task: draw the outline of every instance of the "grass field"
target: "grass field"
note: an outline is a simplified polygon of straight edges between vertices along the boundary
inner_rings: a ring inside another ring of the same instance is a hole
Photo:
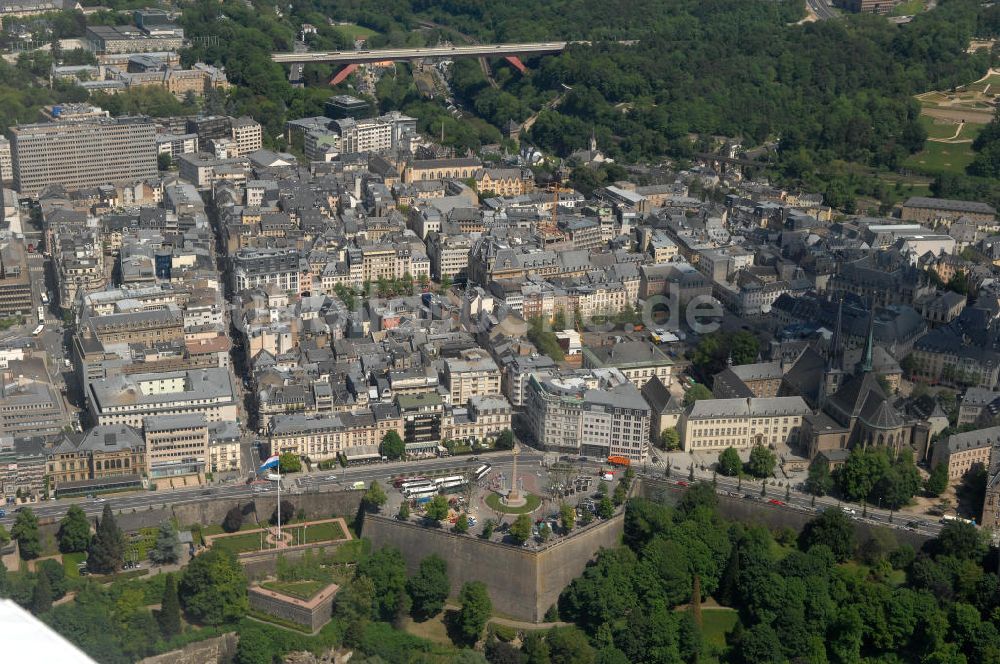
[[[907,158],[904,162],[905,167],[914,171],[930,174],[947,173],[964,174],[966,166],[971,163],[974,157],[970,143],[940,143],[927,141],[922,151]]]
[[[541,499],[537,496],[533,494],[527,494],[525,506],[517,507],[508,507],[502,503],[498,494],[494,493],[490,493],[485,500],[487,504],[491,509],[508,514],[515,514],[530,513],[537,509],[541,503]]]
[[[328,584],[321,581],[309,580],[303,580],[299,581],[272,581],[261,584],[261,587],[303,600],[309,600]]]
[[[923,12],[925,9],[925,5],[924,0],[905,0],[905,1],[893,8],[890,13],[891,16],[908,16]]]
[[[953,122],[947,122],[937,123],[934,118],[925,115],[921,115],[919,120],[927,132],[929,138],[951,138],[954,134],[959,124]]]
[[[293,525],[286,528],[283,525],[283,531],[293,538],[295,544],[324,542],[340,540],[347,538],[339,523],[335,522],[329,522],[314,525],[304,526]],[[305,537],[305,541],[302,540],[304,531]]]
[[[379,33],[366,27],[354,24],[337,24],[339,25],[332,26],[334,30],[349,39],[367,38]]]
[[[422,622],[416,622],[407,616],[404,620],[402,627],[404,631],[412,635],[437,643],[447,646],[452,644],[445,625],[443,621],[445,614],[444,610],[439,615]]]
[[[87,556],[87,552],[77,552],[75,553],[68,553],[62,554],[62,563],[66,576],[72,578],[77,578],[80,576],[78,568],[78,565],[86,561]]]
[[[356,563],[369,554],[370,548],[370,540],[364,539],[355,539],[343,543],[332,553],[331,562],[336,563]]]
[[[253,551],[257,551],[261,549],[261,535],[259,532],[233,535],[225,537],[221,537],[212,541],[212,547],[216,548],[236,554]],[[273,546],[264,541],[264,548],[273,548]]]
[[[722,608],[715,609],[707,608],[702,608],[702,633],[708,652],[704,662],[718,662],[718,655],[726,648],[726,636],[735,626],[738,619],[738,614],[734,609]]]
[[[217,535],[224,534],[225,532],[221,525],[209,525],[207,526],[202,526],[202,535]],[[241,526],[240,531],[256,530],[260,528],[260,525],[253,521],[246,521]]]

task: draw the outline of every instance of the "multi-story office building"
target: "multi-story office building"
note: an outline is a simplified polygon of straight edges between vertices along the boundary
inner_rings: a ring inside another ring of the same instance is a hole
[[[498,367],[488,352],[482,349],[477,348],[463,351],[458,358],[445,358],[445,378],[450,394],[451,404],[456,406],[466,404],[473,396],[496,395],[501,393],[501,375]]]
[[[48,383],[24,379],[13,380],[14,376],[0,376],[0,436],[14,436],[23,437],[59,434],[70,422],[61,394]]]
[[[241,428],[234,422],[214,422],[208,424],[210,469],[212,473],[231,472],[239,472],[241,464]]]
[[[176,51],[183,46],[183,31],[178,29],[150,31],[127,26],[88,26],[86,32],[86,42],[90,50],[100,54],[145,53]]]
[[[5,137],[0,136],[0,188],[12,186],[13,176],[13,170],[12,155],[10,143]]]
[[[169,154],[173,160],[183,154],[192,154],[199,151],[199,140],[197,134],[193,133],[185,134],[158,134],[156,137],[156,144],[157,154]]]
[[[150,178],[157,176],[156,132],[154,123],[147,117],[126,117],[116,119],[20,125],[10,129],[15,189],[25,196],[34,196],[47,185],[60,184],[71,190]]]
[[[526,393],[527,418],[529,429],[538,444],[549,450],[599,457],[622,456],[634,461],[645,461],[649,446],[650,408],[638,390],[629,381],[601,389],[596,379],[578,376],[540,379],[533,375],[529,378]]]
[[[1000,446],[1000,427],[989,427],[961,433],[955,433],[936,442],[934,447],[931,466],[934,467],[941,463],[947,464],[949,483],[958,484],[970,470],[977,467],[988,468],[992,449]]]
[[[93,420],[100,424],[127,424],[134,427],[142,427],[145,418],[158,415],[186,415],[203,414],[208,422],[237,420],[239,414],[234,386],[228,369],[212,368],[183,371],[112,376],[92,381],[87,385],[87,396]]]
[[[362,99],[348,95],[338,95],[332,97],[324,103],[324,114],[329,118],[334,119],[351,118],[355,119],[371,117],[374,113],[374,109],[371,103]]]
[[[392,148],[393,128],[391,123],[378,118],[354,120],[353,118],[345,118],[334,121],[334,126],[340,133],[340,151],[347,154],[365,152],[374,152],[386,150]]]
[[[804,418],[812,412],[800,396],[790,397],[710,399],[697,401],[682,415],[678,423],[682,447],[686,451],[698,451],[721,450],[726,448],[747,449],[757,445],[797,445]]]
[[[469,235],[440,232],[434,232],[427,235],[426,242],[428,256],[431,266],[431,277],[439,282],[444,275],[452,279],[466,277],[468,268],[469,254],[473,243]]]
[[[300,275],[309,273],[308,264],[298,251],[291,249],[242,249],[233,257],[233,272],[234,290],[238,292],[250,288],[255,288],[273,284],[286,291],[298,291]]]
[[[13,240],[0,248],[0,317],[33,314],[33,305],[31,284],[24,242],[20,240]]]
[[[396,399],[403,425],[403,436],[406,447],[407,453],[425,453],[435,451],[441,439],[442,425],[444,410],[444,402],[439,394],[430,392],[417,394],[399,395]]]
[[[204,414],[152,416],[144,419],[143,428],[145,443],[146,472],[150,478],[160,478],[199,474],[208,471],[210,462],[208,424]]]
[[[248,117],[242,117],[232,121],[232,139],[235,143],[237,148],[237,154],[241,156],[254,152],[261,149],[263,145],[262,140],[262,127],[259,123]]]
[[[184,315],[176,305],[171,304],[159,309],[133,311],[89,317],[81,323],[81,334],[86,338],[92,336],[105,345],[121,343],[148,345],[184,339]]]

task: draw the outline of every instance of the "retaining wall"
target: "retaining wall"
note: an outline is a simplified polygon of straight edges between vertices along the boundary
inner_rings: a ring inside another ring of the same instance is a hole
[[[183,648],[158,655],[139,660],[138,664],[213,664],[231,661],[236,651],[238,640],[236,633],[232,632],[220,636],[189,644]]]
[[[488,541],[468,535],[462,535],[374,514],[364,515],[362,535],[371,540],[373,550],[392,545],[402,552],[410,574],[416,573],[421,560],[431,554],[437,554],[447,561],[452,596],[456,596],[466,581],[481,581],[487,586],[495,611],[521,620],[540,622],[568,583],[580,574],[601,548],[610,548],[620,543],[624,519],[623,512],[606,521],[602,521],[574,532],[573,536],[557,539],[540,551]]]

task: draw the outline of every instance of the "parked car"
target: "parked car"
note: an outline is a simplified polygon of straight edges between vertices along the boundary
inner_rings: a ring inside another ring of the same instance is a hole
[[[784,506],[785,504],[784,502],[776,499],[770,499],[768,502],[773,505],[780,506]]]

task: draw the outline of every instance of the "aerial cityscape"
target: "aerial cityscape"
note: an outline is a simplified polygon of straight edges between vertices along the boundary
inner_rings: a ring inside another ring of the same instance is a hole
[[[988,0],[510,0],[504,3],[410,0],[0,0],[0,633],[4,663],[127,664],[1000,664],[1000,5]]]

